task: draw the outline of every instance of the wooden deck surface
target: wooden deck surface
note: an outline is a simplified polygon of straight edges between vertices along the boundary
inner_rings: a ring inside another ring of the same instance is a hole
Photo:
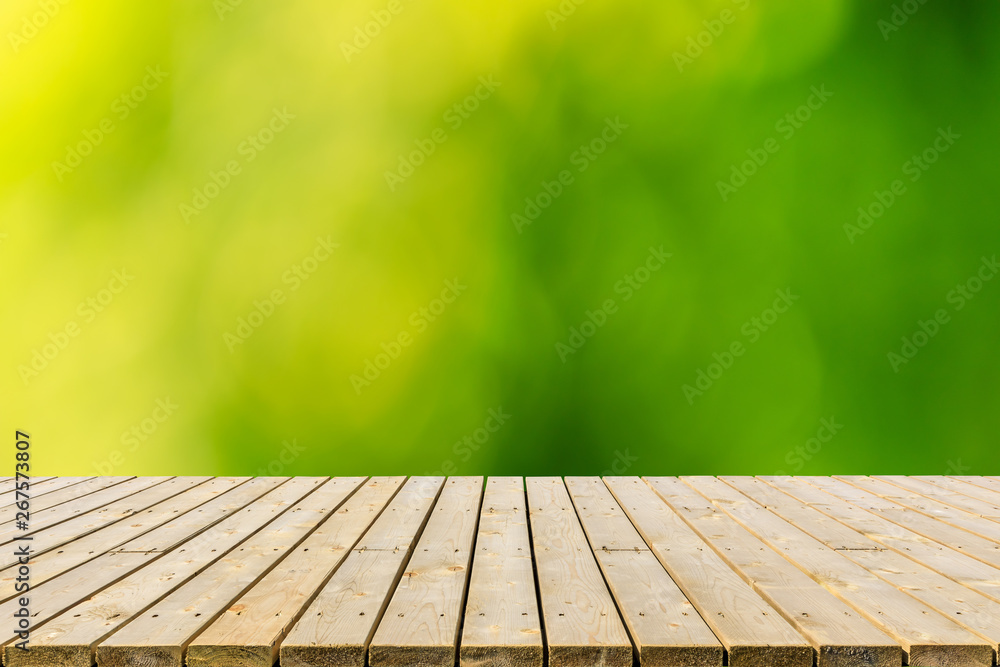
[[[19,529],[12,479],[0,479],[0,564],[3,665],[34,667],[341,667],[630,667],[637,665],[680,667],[995,666],[1000,642],[1000,477],[844,477],[492,477],[349,477],[241,478],[173,477],[38,478],[32,482],[29,531]],[[31,617],[28,651],[17,647],[13,618],[27,595]],[[13,586],[24,573],[15,551],[19,544],[31,544],[30,592],[18,594]]]

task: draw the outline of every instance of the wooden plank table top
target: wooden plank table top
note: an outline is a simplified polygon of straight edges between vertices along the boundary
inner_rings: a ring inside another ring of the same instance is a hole
[[[543,645],[528,524],[524,483],[520,477],[492,477],[487,482],[479,522],[461,640],[460,667],[479,667],[489,665],[504,665],[508,667],[540,667],[543,663]]]
[[[0,540],[8,555],[0,559],[0,615],[16,621],[0,637],[3,664],[18,667],[738,667],[872,667],[995,665],[1000,641],[1000,478],[996,477],[882,477],[403,477],[58,477],[32,480],[30,529],[17,527],[13,479],[0,480]],[[23,543],[32,545],[27,559],[14,552]],[[29,615],[17,625],[26,598]]]
[[[482,496],[483,479],[476,477],[452,477],[446,482],[404,573],[391,598],[384,617],[373,637],[369,651],[369,664],[373,667],[403,667],[419,664],[454,667],[458,648],[458,637]]]
[[[992,665],[995,652],[987,640],[973,633],[928,605],[883,580],[845,555],[847,550],[831,548],[748,498],[719,479],[708,477],[696,477],[682,480],[720,511],[728,515],[785,557],[787,561],[804,572],[900,643],[906,652],[909,662],[917,665],[936,664]]]

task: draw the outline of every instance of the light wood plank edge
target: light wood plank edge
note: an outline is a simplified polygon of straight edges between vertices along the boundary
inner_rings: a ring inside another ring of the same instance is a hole
[[[1000,478],[981,476],[951,476],[948,478],[960,481],[976,488],[988,490],[996,492],[1000,492]]]
[[[327,508],[326,514],[313,526],[301,535],[287,547],[284,554],[267,568],[258,573],[257,577],[212,615],[203,617],[200,629],[179,645],[138,645],[118,644],[114,645],[98,644],[96,651],[97,663],[102,667],[129,667],[135,665],[146,667],[182,667],[187,647],[194,638],[208,627],[245,593],[256,585],[277,567],[292,553],[316,530],[333,517],[336,513],[364,484],[368,478],[364,477],[338,479],[347,482],[353,480],[355,485],[339,502]],[[317,486],[305,496],[291,505],[287,512],[292,511],[337,478],[330,478]],[[195,582],[194,578],[187,583]]]
[[[914,477],[891,475],[874,475],[870,478],[889,484],[910,494],[914,494],[933,502],[945,505],[956,511],[973,515],[983,520],[1000,524],[1000,507],[989,501],[984,501],[978,498],[949,489],[925,480]]]
[[[875,496],[894,510],[902,510],[922,515],[932,520],[989,541],[1000,543],[1000,533],[996,522],[972,512],[953,506],[938,499],[928,497],[872,476],[838,476],[829,479],[849,486],[864,493]],[[901,496],[901,491],[918,497],[917,499]],[[809,482],[825,490],[825,486],[817,484],[807,478]],[[898,489],[899,492],[888,493],[893,489]],[[866,484],[871,484],[874,488],[869,488]],[[952,545],[945,540],[947,547]],[[838,498],[842,496],[834,491]]]
[[[41,498],[48,494],[72,487],[78,484],[95,479],[94,477],[80,477],[74,482],[61,486],[57,484],[63,478],[55,477],[50,478],[31,478],[28,493],[33,502],[36,499]],[[18,502],[16,494],[17,489],[13,482],[13,478],[9,478],[1,484],[6,484],[10,483],[12,487],[10,491],[4,491],[0,490],[0,510],[5,510],[13,507]],[[13,499],[8,501],[4,496],[9,496]],[[55,484],[55,488],[48,487]]]
[[[943,476],[919,476],[919,480],[941,488],[946,491],[959,494],[967,497],[971,500],[988,503],[1000,507],[1000,491],[973,484],[961,479]]]
[[[269,667],[278,664],[281,643],[319,594],[336,574],[367,531],[379,518],[403,487],[405,479],[396,488],[365,528],[359,532],[356,538],[347,550],[345,555],[304,601],[296,613],[290,616],[279,636],[270,645],[246,645],[220,644],[209,647],[200,645],[190,646],[185,656],[186,664],[192,667]],[[358,489],[364,488],[365,484],[361,484]],[[352,496],[359,492],[356,489]]]
[[[15,648],[13,642],[3,646],[3,665],[17,664],[26,667],[91,667],[97,662],[96,647],[118,629],[127,625],[128,620],[113,630],[108,632],[89,645],[70,644],[37,646],[26,652]],[[185,579],[176,582],[172,588],[155,599],[144,601],[144,605],[129,617],[135,618],[141,615],[175,590],[194,578],[217,560],[234,551],[242,544],[260,532],[267,526],[315,490],[317,486],[308,491],[247,534],[216,559],[204,564]],[[293,479],[289,477],[243,507],[243,509],[267,496]],[[178,544],[166,554],[175,552],[191,542],[199,539],[202,532],[189,537],[184,543]],[[154,560],[160,560],[161,555],[128,574],[132,576],[150,566]],[[91,596],[114,585],[110,584],[97,591],[90,592]],[[66,610],[72,609],[74,605],[70,605]],[[229,519],[234,513],[225,518]],[[212,525],[219,525],[220,521]]]
[[[49,523],[34,527],[24,535],[33,537],[44,532],[57,528],[63,524],[78,518],[91,515],[95,515],[112,504],[123,501],[140,493],[148,491],[177,478],[177,476],[164,476],[160,481],[143,487],[139,487],[124,494],[106,499],[99,505],[79,512],[66,515],[60,513]],[[114,489],[127,482],[150,478],[134,477],[123,482],[84,495],[69,502],[82,502],[89,496]],[[5,537],[0,537],[0,546],[5,546],[14,542],[14,537],[9,535]],[[83,535],[78,535],[69,540],[62,542],[54,546],[61,546]],[[69,504],[68,502],[43,511],[59,508]],[[87,534],[99,529],[99,527],[88,530]],[[115,521],[120,521],[127,517],[123,516]],[[35,555],[43,553],[40,549]],[[206,477],[202,483],[211,478]],[[176,493],[182,493],[183,489]],[[55,547],[45,549],[50,550]]]
[[[31,494],[31,504],[33,514],[56,513],[61,506],[65,511],[67,503],[86,502],[88,496],[98,493],[107,492],[123,484],[137,481],[143,478],[123,476],[107,478],[94,477],[63,487],[56,488],[44,494]],[[65,491],[69,491],[73,493],[72,497],[53,504],[45,504],[51,503],[52,499],[44,497],[50,493],[56,494]],[[6,531],[16,523],[16,519],[0,517],[0,531]],[[106,485],[88,489],[79,485],[90,484],[100,484],[103,480],[115,479],[119,480]],[[103,505],[87,510],[88,512],[100,509],[109,504],[128,496],[127,495],[109,500]],[[13,503],[3,510],[7,513],[13,509]],[[175,477],[165,477],[163,481],[169,481]],[[58,479],[54,479],[49,482],[58,483]],[[49,518],[43,514],[43,521]],[[84,512],[72,516],[79,516],[87,512]],[[56,525],[60,520],[50,525]],[[74,487],[81,487],[72,491]],[[56,514],[57,518],[62,515]]]
[[[464,581],[455,624],[454,643],[449,646],[411,645],[377,645],[371,644],[374,632],[369,640],[368,661],[370,665],[394,666],[405,667],[409,665],[433,667],[453,667],[457,658],[468,595],[474,555],[486,486],[486,477],[470,476],[467,480],[478,480],[479,490],[475,511],[475,520],[471,530],[471,539],[467,547],[468,558],[465,562]],[[452,479],[463,479],[455,477],[450,477],[445,480],[424,525],[425,529],[444,494],[445,489]],[[415,552],[421,546],[420,535],[416,540],[402,571],[406,573]],[[389,597],[390,604],[395,594],[395,585]]]
[[[949,618],[948,614],[930,606],[908,591],[904,591],[885,581],[887,585],[912,598],[914,603],[939,614],[969,636],[967,641],[952,643],[943,643],[925,633],[919,633],[923,641],[910,642],[908,651],[902,637],[893,633],[889,633],[893,639],[901,642],[904,650],[904,660],[911,665],[925,665],[929,667],[949,667],[953,665],[977,665],[982,666],[995,665],[996,653],[991,645],[971,630]],[[766,510],[765,506],[747,496],[720,478],[681,477],[681,481],[692,489],[725,515],[729,516],[773,549],[781,553],[780,546],[773,539],[756,533],[745,519],[737,518],[727,503],[713,496],[698,483],[699,479],[716,480],[754,504]],[[871,611],[860,607],[843,597],[844,602],[854,608],[859,613],[873,623]],[[815,576],[812,571],[800,567],[798,559],[781,554],[815,580]],[[781,520],[806,534],[810,540],[816,540],[808,532],[779,516]],[[868,573],[867,568],[848,559],[846,561]],[[889,628],[880,628],[888,633]]]
[[[310,667],[318,665],[325,667],[366,667],[368,648],[376,630],[406,569],[415,547],[419,540],[444,487],[445,478],[438,487],[437,492],[415,533],[405,556],[397,571],[366,638],[362,645],[350,645],[316,646],[298,645],[289,647],[279,645],[280,667]],[[317,594],[324,589],[319,588]]]
[[[697,646],[663,645],[642,643],[632,619],[624,610],[620,592],[606,570],[608,563],[601,557],[592,540],[585,521],[580,515],[580,499],[566,483],[568,493],[588,544],[595,557],[599,569],[632,643],[639,663],[644,667],[670,667],[681,665],[688,667],[720,667],[724,664],[725,650],[716,637],[714,646]],[[635,527],[631,519],[602,478],[579,477],[584,480],[593,479],[599,481],[608,495],[608,501],[617,506],[624,518]],[[677,586],[668,573],[643,540],[642,544],[647,548],[644,552],[655,565],[663,570],[662,574]],[[631,550],[616,552],[630,554]],[[678,586],[678,592],[686,596]],[[692,605],[691,610],[697,614]],[[639,540],[643,539],[639,533]]]
[[[51,619],[59,616],[80,602],[86,597],[98,594],[108,588],[117,584],[124,579],[134,574],[141,569],[152,565],[157,560],[169,554],[186,543],[197,538],[204,532],[227,518],[231,515],[221,516],[214,521],[199,528],[190,534],[183,540],[166,549],[144,552],[153,556],[145,563],[130,570],[123,570],[117,578],[102,583],[100,587],[90,591],[79,599],[68,602],[64,606],[49,610],[45,617],[34,619],[34,626],[39,626]],[[19,640],[15,638],[4,641],[0,638],[0,656],[4,664],[9,664],[8,652],[16,656],[17,649],[13,649],[13,644]],[[242,505],[234,509],[232,513],[238,512],[267,493],[276,489],[279,484],[274,487],[247,501]],[[67,572],[63,572],[52,578],[53,580]],[[197,510],[200,505],[188,511]],[[212,502],[211,499],[204,502]],[[71,568],[68,572],[76,568]]]
[[[475,562],[475,555],[478,551],[483,512],[486,510],[486,500],[490,478],[488,476],[484,487],[479,519],[476,532],[476,539],[473,545],[473,554],[463,607],[463,617],[459,632],[459,667],[542,667],[545,659],[545,644],[539,606],[539,592],[534,557],[534,551],[528,512],[527,490],[524,478],[520,476],[520,507],[523,514],[527,540],[526,545],[531,564],[532,581],[535,606],[535,617],[538,622],[539,640],[537,644],[523,645],[468,645],[463,643],[465,624],[465,613],[468,609],[470,590]]]
[[[751,591],[802,639],[802,645],[770,646],[739,644],[740,645],[727,644],[722,637],[718,637],[726,649],[726,665],[737,667],[795,667],[814,664],[824,665],[830,662],[818,662],[819,652],[785,615],[754,587],[746,581],[741,573],[732,567],[727,559],[719,554],[714,545],[707,541],[687,517],[678,512],[668,503],[651,482],[649,477],[643,476],[641,480],[668,510],[675,515],[702,543],[705,549],[717,556]],[[633,519],[633,524],[655,555],[657,551]],[[681,589],[697,609],[697,597],[692,595],[678,583]],[[825,653],[836,652],[840,647],[830,647]],[[619,501],[620,505],[631,520],[632,516]],[[699,611],[711,627],[711,623],[704,613]],[[613,494],[615,490],[608,484]],[[666,569],[666,563],[660,560]]]
[[[535,564],[535,575],[544,648],[547,658],[547,664],[551,667],[595,667],[616,666],[632,664],[636,659],[635,645],[625,625],[599,565],[596,564],[596,558],[591,551],[590,555],[595,561],[595,568],[613,605],[618,623],[628,641],[628,645],[597,645],[589,646],[552,644],[546,628],[544,599],[538,574],[534,532],[532,528],[532,511],[528,494],[529,479],[525,478],[526,505],[533,560]],[[585,545],[590,546],[563,478],[559,476],[557,486],[561,485],[564,492]],[[535,477],[535,480],[557,479],[545,477]]]

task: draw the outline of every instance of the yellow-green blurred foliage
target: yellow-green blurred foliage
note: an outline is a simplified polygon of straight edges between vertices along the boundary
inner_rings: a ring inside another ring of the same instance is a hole
[[[344,474],[456,472],[482,474],[952,472],[996,472],[1000,280],[989,282],[960,308],[953,292],[1000,250],[997,195],[1000,6],[995,2],[927,0],[894,31],[892,2],[771,0],[465,3],[424,0],[126,2],[122,0],[5,0],[0,7],[0,191],[0,427],[31,431],[36,474]],[[960,137],[913,181],[903,170],[950,126]],[[862,234],[849,227],[898,178],[907,187]],[[903,364],[904,341],[943,308],[949,319]],[[719,191],[771,138],[779,147],[733,193]],[[637,290],[624,282],[660,245],[671,255]],[[800,298],[765,331],[753,324],[786,288]],[[610,122],[627,126],[593,161],[580,153]],[[809,101],[814,86],[833,94],[795,128],[781,120]],[[746,352],[724,363],[737,340]]]

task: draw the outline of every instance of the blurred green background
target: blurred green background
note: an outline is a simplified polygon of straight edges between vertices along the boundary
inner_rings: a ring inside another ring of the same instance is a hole
[[[0,13],[0,267],[0,426],[32,432],[34,474],[692,474],[997,473],[1000,280],[981,282],[1000,246],[997,193],[1000,91],[1000,6],[996,2],[734,1],[532,0],[484,5],[419,0],[249,1],[4,0]],[[858,206],[876,213],[883,213],[858,233]],[[780,290],[789,290],[792,306],[769,312]]]

